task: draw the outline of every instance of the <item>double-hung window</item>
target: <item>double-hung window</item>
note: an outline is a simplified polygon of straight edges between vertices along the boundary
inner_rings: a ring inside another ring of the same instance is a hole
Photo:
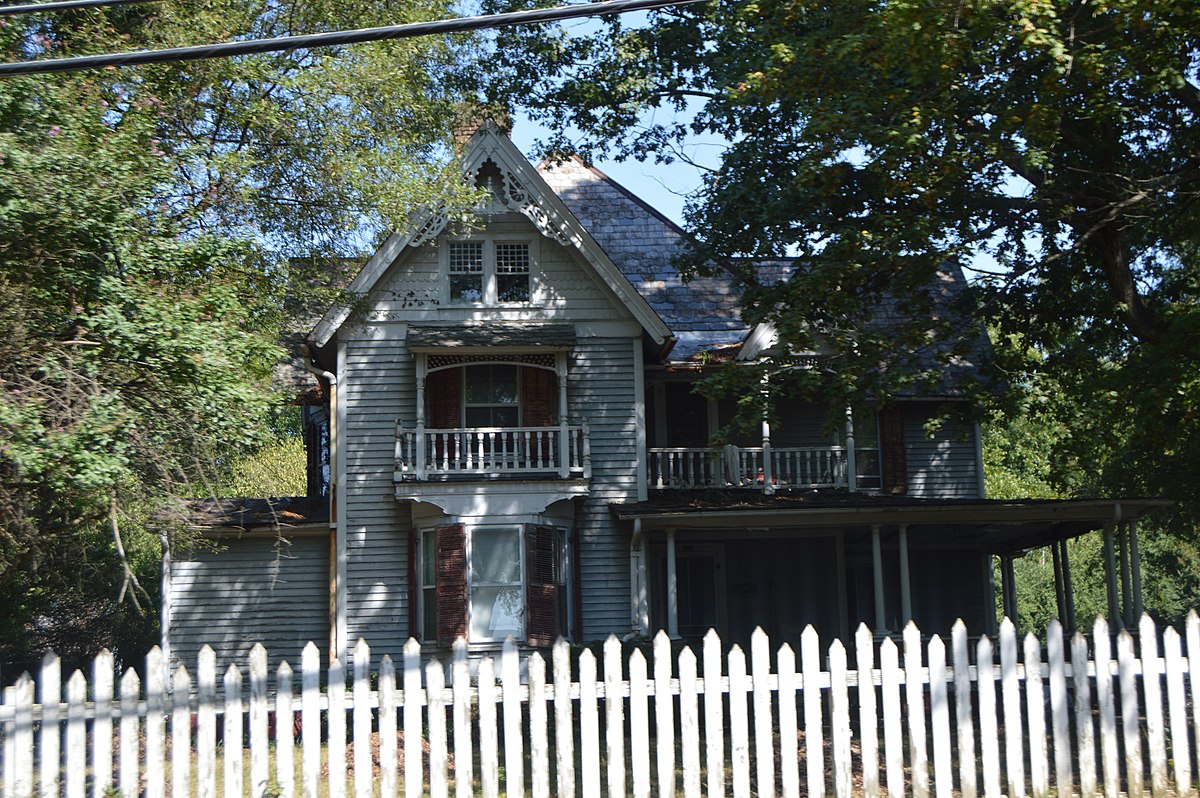
[[[500,241],[489,239],[449,241],[447,249],[448,300],[451,305],[473,304],[496,305],[529,303],[532,296],[531,244],[526,241]]]
[[[549,645],[567,629],[569,557],[565,529],[533,524],[449,524],[421,531],[419,599],[421,603],[420,621],[422,638],[446,646],[462,635],[472,644],[500,644],[508,637],[534,645]]]

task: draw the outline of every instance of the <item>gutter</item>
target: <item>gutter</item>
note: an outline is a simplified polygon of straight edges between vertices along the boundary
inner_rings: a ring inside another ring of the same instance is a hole
[[[319,379],[325,380],[329,387],[329,517],[328,528],[334,532],[330,543],[329,603],[330,627],[329,651],[331,661],[340,655],[339,635],[341,612],[339,599],[343,587],[339,582],[341,555],[342,550],[338,511],[338,459],[339,455],[338,438],[338,378],[334,373],[320,368],[312,361],[310,347],[306,344],[301,347],[304,369]]]

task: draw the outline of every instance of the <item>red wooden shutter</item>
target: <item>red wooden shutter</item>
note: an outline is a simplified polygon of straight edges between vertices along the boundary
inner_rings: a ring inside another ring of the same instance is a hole
[[[907,478],[906,447],[903,412],[898,408],[892,407],[880,411],[880,434],[881,489],[883,494],[902,495],[907,494]]]
[[[451,645],[458,636],[467,636],[467,619],[468,611],[466,537],[465,526],[460,523],[435,527],[436,555],[437,636],[439,645]]]
[[[430,373],[427,378],[426,389],[429,427],[433,429],[449,429],[458,428],[461,422],[462,384],[462,373],[460,368],[450,368]]]
[[[558,606],[558,588],[557,578],[558,564],[557,540],[558,532],[554,527],[531,525],[526,528],[527,593],[526,598],[526,619],[528,643],[532,646],[551,646],[560,632]]]
[[[530,427],[542,427],[555,425],[556,393],[557,374],[546,369],[530,367],[522,367],[521,383],[523,424]]]
[[[557,374],[544,369],[531,367],[522,367],[521,384],[521,395],[523,425],[527,427],[548,427],[556,424],[556,390]],[[549,463],[557,460],[557,452],[552,452],[549,436],[542,440],[540,456],[542,463]]]
[[[413,527],[409,530],[408,543],[408,566],[407,571],[408,587],[407,591],[408,605],[408,632],[411,637],[421,640],[421,629],[419,624],[418,607],[418,599],[420,588],[418,584],[419,564],[417,560],[418,549],[417,542],[418,531]]]

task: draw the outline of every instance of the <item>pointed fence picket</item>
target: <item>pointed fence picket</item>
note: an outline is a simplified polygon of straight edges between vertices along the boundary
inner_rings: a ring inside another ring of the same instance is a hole
[[[1044,641],[1028,634],[1019,647],[1015,628],[1006,621],[1000,628],[999,657],[986,635],[972,647],[963,624],[952,629],[949,653],[938,635],[925,639],[912,624],[903,632],[903,656],[890,636],[878,640],[862,626],[850,652],[837,640],[823,650],[813,629],[800,638],[800,669],[790,643],[773,652],[766,634],[755,632],[747,655],[735,644],[726,653],[714,632],[705,637],[702,655],[659,634],[648,649],[624,650],[615,637],[603,645],[603,674],[590,648],[574,657],[564,641],[552,647],[550,662],[507,643],[499,657],[470,662],[465,644],[457,643],[448,668],[411,641],[404,647],[402,685],[389,655],[376,660],[364,641],[352,649],[352,685],[339,658],[323,668],[315,645],[304,648],[298,680],[287,662],[270,674],[266,649],[255,645],[246,663],[232,663],[218,680],[214,651],[202,647],[193,671],[180,664],[168,671],[161,651],[150,651],[143,676],[127,669],[114,696],[114,658],[102,651],[87,677],[76,670],[64,684],[58,657],[46,655],[36,679],[24,674],[4,690],[0,712],[0,798],[100,798],[115,786],[124,797],[215,798],[219,785],[229,797],[332,798],[393,798],[397,796],[528,798],[656,798],[837,796],[888,796],[987,798],[1062,795],[1094,796],[1196,794],[1200,620],[1193,612],[1182,635],[1143,619],[1136,637],[1097,621],[1091,643],[1077,632],[1067,644],[1060,624],[1051,624]]]

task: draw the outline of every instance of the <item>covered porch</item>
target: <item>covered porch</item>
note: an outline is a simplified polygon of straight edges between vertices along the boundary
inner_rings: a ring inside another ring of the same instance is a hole
[[[1048,547],[1054,558],[1059,619],[1069,631],[1075,626],[1071,573],[1065,541],[1098,530],[1105,535],[1110,624],[1115,629],[1133,627],[1141,613],[1141,585],[1137,546],[1137,519],[1150,509],[1170,503],[1156,500],[1081,500],[1059,501],[945,500],[874,496],[827,490],[807,496],[753,496],[732,493],[729,500],[685,503],[661,500],[613,507],[618,518],[631,524],[632,632],[647,637],[662,627],[673,639],[696,640],[711,626],[728,642],[747,642],[755,626],[762,626],[772,638],[797,644],[802,630],[811,623],[824,639],[848,639],[861,622],[881,636],[898,634],[910,620],[927,633],[945,633],[961,617],[972,634],[996,634],[997,586],[1006,616],[1017,617],[1013,559],[1029,551]],[[997,562],[1001,585],[994,584]]]

